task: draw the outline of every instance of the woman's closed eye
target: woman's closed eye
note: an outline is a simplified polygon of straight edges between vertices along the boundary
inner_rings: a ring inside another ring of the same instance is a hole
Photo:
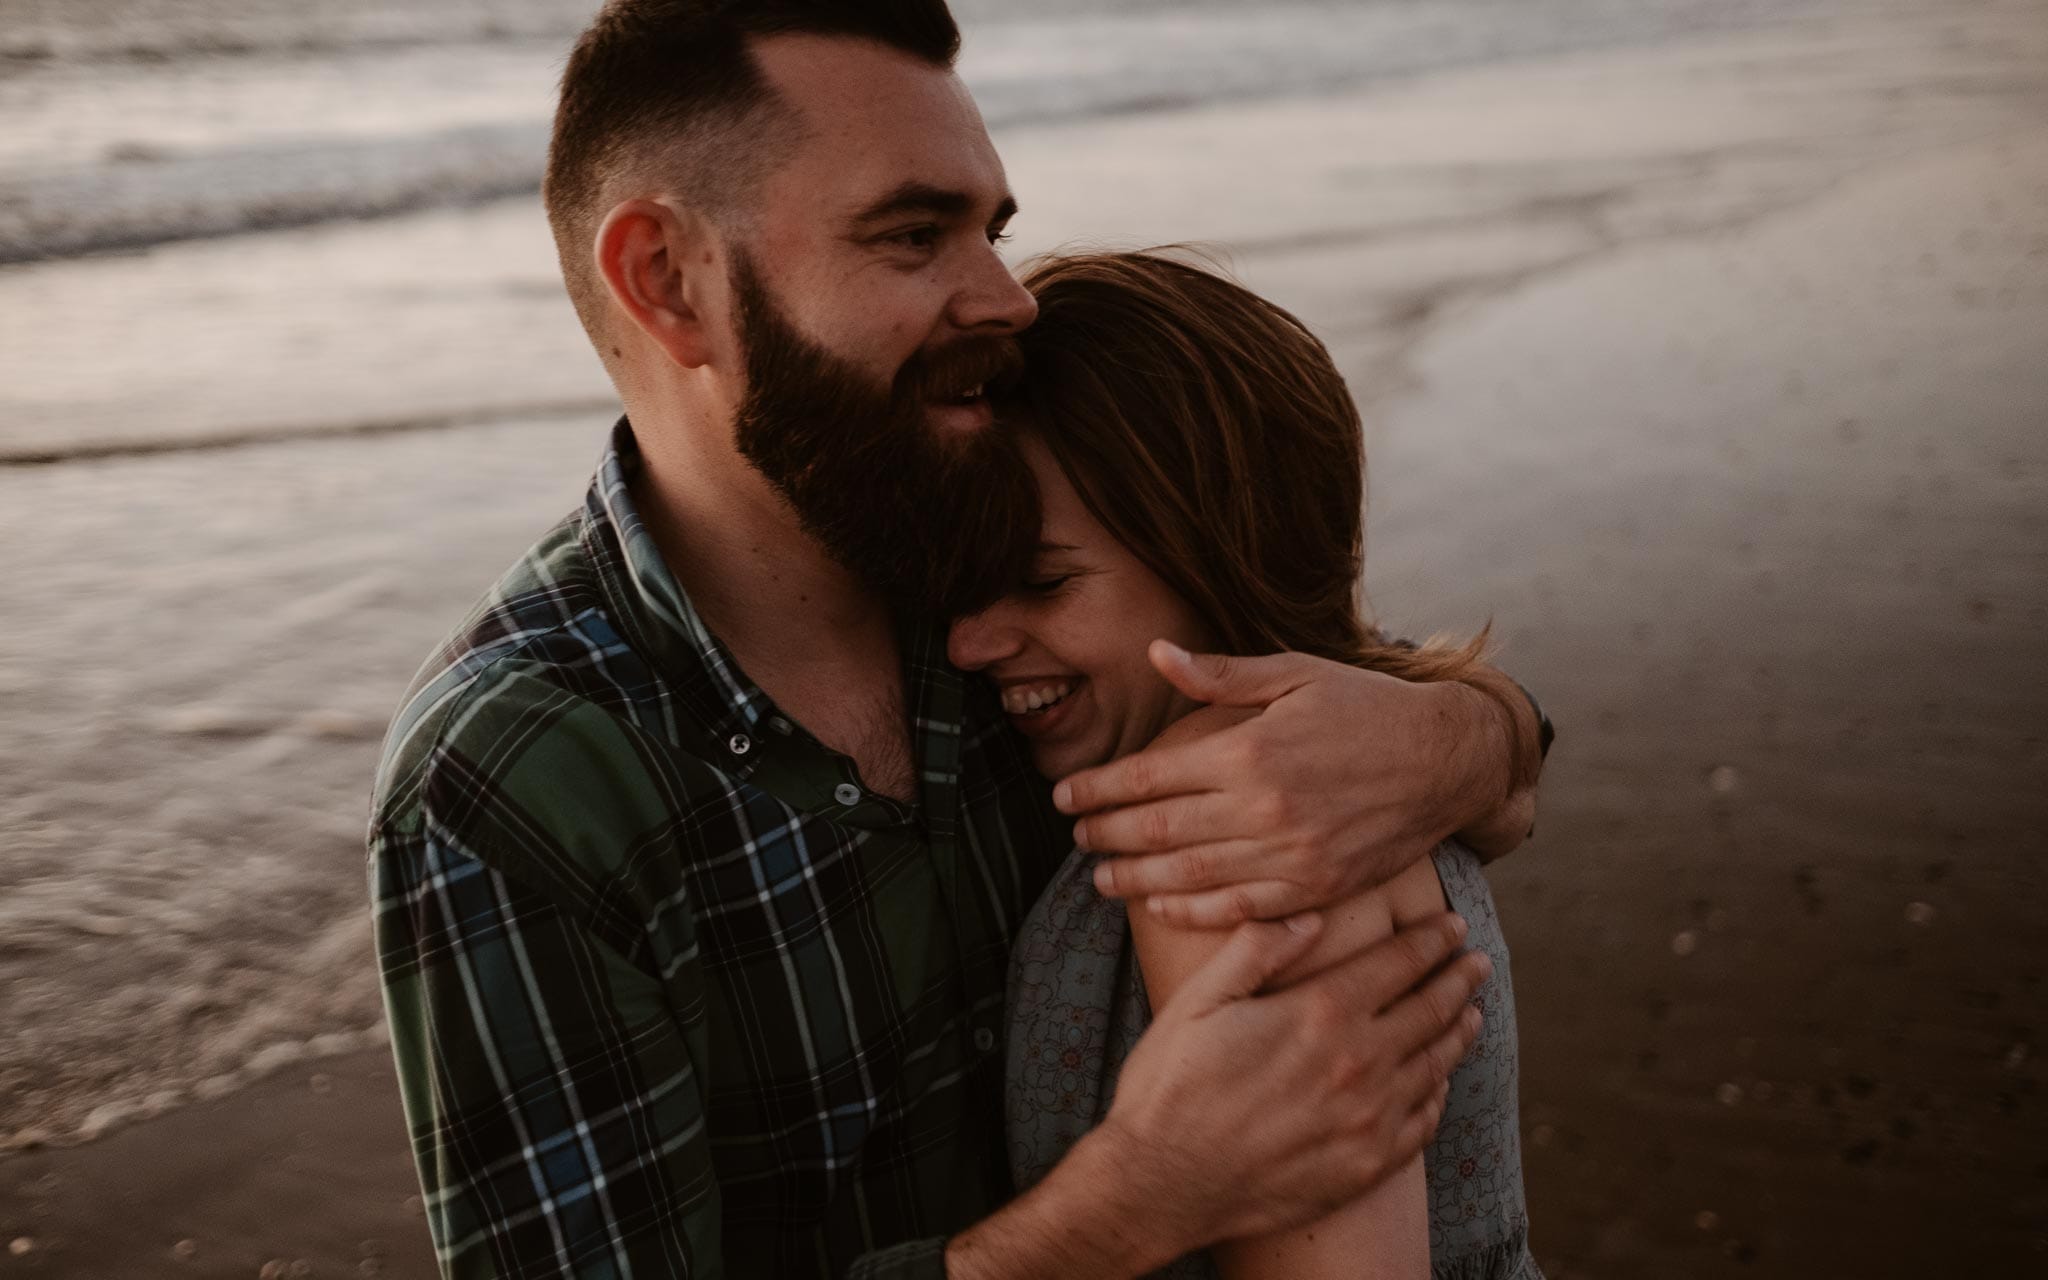
[[[1052,595],[1073,580],[1076,575],[1071,572],[1026,578],[1017,584],[1020,593],[1042,597]]]

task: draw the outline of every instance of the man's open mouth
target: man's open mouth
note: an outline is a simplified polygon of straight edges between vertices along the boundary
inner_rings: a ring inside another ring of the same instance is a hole
[[[964,342],[930,358],[919,373],[919,388],[927,404],[978,408],[1004,396],[1020,382],[1024,367],[1021,351],[1013,339],[983,339]]]

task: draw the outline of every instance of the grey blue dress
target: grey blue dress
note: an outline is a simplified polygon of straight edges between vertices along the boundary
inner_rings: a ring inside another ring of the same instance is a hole
[[[1122,903],[1100,897],[1092,885],[1093,858],[1077,851],[1067,858],[1022,924],[1010,964],[1006,1092],[1008,1157],[1019,1192],[1035,1183],[1107,1112],[1119,1069],[1151,1017]],[[1495,971],[1473,999],[1487,1016],[1480,1040],[1451,1076],[1446,1112],[1425,1156],[1433,1280],[1542,1280],[1530,1254],[1519,1145],[1516,1030],[1507,952],[1492,899],[1475,854],[1449,842],[1433,858],[1447,901],[1469,923],[1468,946],[1487,952]],[[1206,1253],[1186,1256],[1160,1275],[1211,1278],[1216,1272]]]

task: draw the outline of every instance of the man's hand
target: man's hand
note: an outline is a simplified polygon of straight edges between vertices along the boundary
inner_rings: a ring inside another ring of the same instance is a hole
[[[1107,896],[1150,899],[1147,907],[1173,924],[1221,928],[1250,918],[1272,919],[1323,906],[1387,880],[1456,832],[1484,832],[1485,854],[1513,847],[1533,810],[1533,788],[1510,789],[1519,774],[1534,774],[1516,755],[1522,738],[1511,707],[1462,682],[1419,683],[1295,653],[1250,658],[1191,654],[1158,640],[1149,655],[1162,674],[1191,699],[1219,705],[1263,708],[1255,717],[1195,741],[1144,750],[1062,780],[1054,792],[1061,811],[1085,816],[1074,828],[1078,845],[1110,857],[1097,869],[1097,888]]]
[[[1291,925],[1248,924],[1166,1004],[1123,1068],[1104,1129],[1127,1144],[1131,1176],[1152,1188],[1146,1198],[1165,1217],[1178,1213],[1194,1247],[1225,1239],[1268,1234],[1318,1218],[1359,1197],[1418,1153],[1436,1131],[1445,1082],[1476,1036],[1482,1016],[1466,1002],[1491,970],[1485,955],[1470,952],[1429,978],[1464,938],[1463,921],[1446,913],[1392,936],[1363,954],[1283,991],[1255,998],[1256,991],[1305,949],[1272,937]]]
[[[946,1261],[949,1277],[1141,1274],[1218,1240],[1267,1234],[1314,1220],[1359,1197],[1411,1160],[1431,1138],[1441,1114],[1447,1077],[1477,1036],[1481,1015],[1466,1003],[1491,969],[1483,953],[1466,953],[1446,964],[1464,937],[1463,922],[1448,912],[1402,930],[1362,954],[1278,992],[1257,993],[1307,953],[1320,930],[1318,917],[1245,925],[1165,1004],[1122,1068],[1110,1113],[1038,1186],[1000,1213],[951,1241]]]

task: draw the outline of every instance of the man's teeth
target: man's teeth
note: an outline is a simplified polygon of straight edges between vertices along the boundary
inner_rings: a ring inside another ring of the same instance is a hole
[[[1046,709],[1062,700],[1071,691],[1072,683],[1064,681],[1035,686],[1014,686],[1003,691],[1003,701],[1006,712],[1015,715],[1026,715]]]

